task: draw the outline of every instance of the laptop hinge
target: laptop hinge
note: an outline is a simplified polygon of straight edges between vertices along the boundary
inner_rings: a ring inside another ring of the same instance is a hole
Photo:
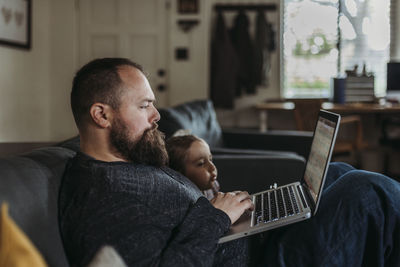
[[[316,204],[310,192],[308,186],[307,188],[306,184],[302,183],[301,186],[303,193],[308,204],[309,205],[312,212],[312,215],[314,215],[315,207],[316,209]]]

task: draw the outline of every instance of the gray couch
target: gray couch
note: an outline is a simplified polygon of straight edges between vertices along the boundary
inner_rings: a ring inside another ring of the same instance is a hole
[[[58,190],[62,176],[67,160],[76,153],[72,150],[67,148],[57,146],[37,149],[21,155],[2,158],[0,160],[0,202],[6,201],[9,205],[9,214],[28,236],[44,257],[49,266],[68,266],[66,257],[63,248],[58,228],[57,217],[57,206]]]
[[[291,154],[297,154],[306,158],[310,149],[312,138],[312,132],[280,130],[267,131],[262,133],[257,130],[245,129],[221,129],[211,100],[196,100],[171,107],[159,109],[161,117],[159,123],[159,129],[164,132],[167,138],[173,135],[177,130],[184,129],[188,129],[194,134],[204,139],[210,146],[213,155],[218,154],[258,154],[283,155],[285,151]]]
[[[221,129],[211,100],[196,100],[172,107],[159,109],[160,115],[159,128],[169,139],[178,129],[191,130],[191,133],[204,139],[210,146],[214,162],[218,169],[218,177],[223,191],[244,190],[254,193],[276,182],[280,184],[288,183],[293,181],[302,175],[305,161],[312,141],[312,133],[295,131],[271,131],[264,133],[247,129]]]
[[[58,190],[63,172],[68,159],[74,156],[79,147],[79,138],[75,137],[57,145],[36,149],[20,155],[0,158],[0,202],[8,201],[10,215],[34,243],[50,266],[69,266],[63,248],[58,228],[57,217],[57,206]],[[253,150],[246,151],[233,149],[227,153],[220,153],[214,156],[214,160],[219,170],[219,178],[223,191],[229,191],[239,189],[254,192],[269,185],[274,182],[286,183],[300,176],[304,166],[304,158],[294,153],[276,153]]]

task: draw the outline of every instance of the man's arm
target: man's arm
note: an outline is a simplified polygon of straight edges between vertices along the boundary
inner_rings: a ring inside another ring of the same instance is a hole
[[[94,247],[105,240],[119,252],[129,266],[211,266],[213,262],[218,240],[230,226],[230,219],[224,212],[213,207],[207,199],[201,197],[189,209],[183,220],[178,225],[175,218],[171,218],[171,212],[156,212],[139,201],[132,200],[128,202],[117,201],[109,199],[113,204],[107,207],[119,207],[112,212],[112,216],[103,218],[97,223],[92,224],[84,238],[87,242],[95,242],[86,246]],[[104,209],[101,214],[108,214]]]

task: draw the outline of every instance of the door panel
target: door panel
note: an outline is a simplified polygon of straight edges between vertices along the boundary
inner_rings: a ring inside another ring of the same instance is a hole
[[[95,58],[104,57],[126,57],[143,66],[157,99],[157,106],[163,107],[168,105],[168,88],[167,51],[168,51],[166,33],[167,35],[167,22],[168,10],[166,7],[166,0],[79,0],[79,14],[78,18],[79,36],[79,63],[82,65]],[[158,75],[159,70],[163,70],[164,75]],[[167,90],[159,91],[160,85]]]
[[[90,38],[90,42],[91,58],[108,57],[112,57],[118,55],[118,37],[114,35],[107,35],[94,35]]]

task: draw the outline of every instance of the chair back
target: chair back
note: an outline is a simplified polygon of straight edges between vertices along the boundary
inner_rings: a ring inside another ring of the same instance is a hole
[[[318,113],[321,108],[324,99],[295,99],[291,100],[295,105],[294,116],[297,130],[302,131],[313,131],[315,126],[317,117],[318,117]]]
[[[188,130],[193,134],[205,140],[209,144],[210,148],[219,147],[223,146],[222,134],[222,130],[218,122],[212,101],[210,100],[196,100],[171,107],[158,109],[161,116],[159,123],[158,121],[159,130],[163,132],[167,138],[171,137],[177,130]]]

